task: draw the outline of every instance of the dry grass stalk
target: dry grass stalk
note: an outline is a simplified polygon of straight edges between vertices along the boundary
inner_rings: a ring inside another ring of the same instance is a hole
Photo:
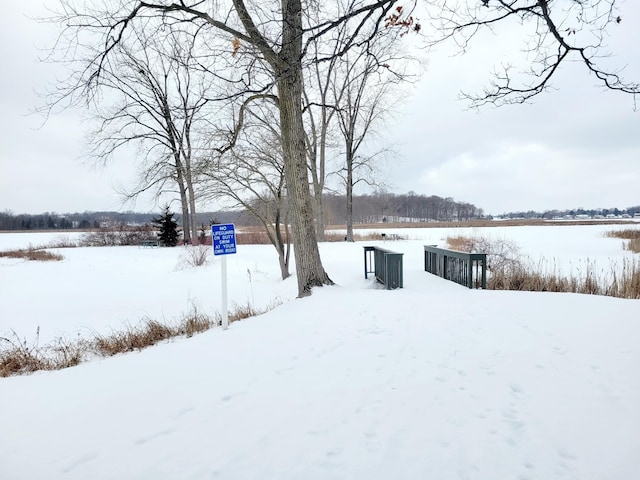
[[[97,354],[101,356],[111,356],[117,354],[143,349],[177,335],[172,327],[163,324],[157,321],[146,318],[141,325],[135,326],[130,326],[125,330],[118,332],[113,332],[108,335],[102,335],[96,336],[94,342]]]
[[[64,258],[62,255],[49,252],[45,250],[29,247],[30,248],[16,250],[0,251],[0,257],[4,257],[30,260],[31,261],[60,261]]]
[[[629,240],[629,241],[626,246],[626,249],[635,253],[640,253],[640,238],[636,238]]]
[[[34,341],[30,343],[25,339],[20,339],[17,334],[13,330],[11,337],[0,337],[0,376],[4,377],[24,373],[28,373],[49,368],[50,363],[43,354],[42,350],[39,346],[39,328]]]
[[[605,234],[606,237],[613,238],[619,238],[629,240],[636,239],[640,239],[640,229],[635,229],[627,228],[627,229],[607,231]]]
[[[611,238],[619,238],[627,241],[623,249],[631,251],[635,253],[640,253],[640,229],[634,229],[629,228],[625,229],[605,232],[605,236]]]
[[[0,337],[0,377],[4,377],[34,372],[41,370],[51,370],[65,368],[79,364],[82,360],[86,345],[80,338],[76,342],[60,338],[45,346],[39,346],[39,328],[37,328],[35,339],[31,342],[25,339],[20,339],[14,330],[9,337]]]
[[[10,338],[0,337],[0,377],[4,377],[31,373],[40,370],[57,370],[77,365],[89,358],[97,356],[104,357],[143,349],[177,337],[191,337],[222,323],[219,313],[214,317],[202,313],[194,306],[191,311],[176,322],[160,322],[146,317],[138,326],[129,326],[124,330],[105,335],[96,334],[93,339],[86,340],[79,337],[75,340],[59,338],[45,346],[39,346],[39,328],[34,341],[21,340],[14,331]],[[230,323],[261,314],[274,308],[280,303],[275,302],[264,309],[260,310],[248,305],[235,306],[229,313]]]

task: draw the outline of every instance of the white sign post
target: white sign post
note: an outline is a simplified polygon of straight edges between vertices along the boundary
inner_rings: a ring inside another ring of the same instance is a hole
[[[221,255],[221,281],[222,303],[222,327],[225,331],[228,327],[227,287],[227,263],[226,255],[235,254],[237,250],[236,248],[235,229],[234,224],[215,224],[211,226],[212,234],[212,244],[215,256]]]

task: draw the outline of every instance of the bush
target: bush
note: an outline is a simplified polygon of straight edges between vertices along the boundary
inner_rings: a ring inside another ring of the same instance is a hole
[[[457,236],[457,237],[447,237],[447,243],[450,249],[456,250],[469,253],[483,253],[487,254],[487,267],[490,272],[515,272],[524,269],[522,258],[519,248],[515,242],[504,239],[490,239],[483,237],[469,237]]]
[[[185,252],[181,256],[179,260],[178,267],[179,268],[197,267],[206,265],[209,261],[212,253],[212,247],[205,245],[198,245],[196,246],[185,246]]]
[[[79,245],[84,247],[105,246],[119,246],[138,245],[144,241],[149,240],[158,240],[155,231],[149,226],[144,226],[134,230],[123,226],[115,228],[103,228],[93,232],[89,232],[82,235],[79,241]]]

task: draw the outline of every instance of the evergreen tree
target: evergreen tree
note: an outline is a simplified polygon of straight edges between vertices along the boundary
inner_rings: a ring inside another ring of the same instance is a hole
[[[173,247],[177,245],[178,241],[178,225],[173,216],[174,214],[170,210],[169,206],[167,205],[161,215],[153,218],[152,223],[155,226],[160,229],[158,236],[162,246],[168,246]]]

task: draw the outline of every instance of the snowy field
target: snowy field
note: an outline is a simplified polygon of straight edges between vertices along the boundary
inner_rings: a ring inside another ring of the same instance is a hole
[[[603,232],[623,226],[585,226],[397,230],[409,240],[386,243],[384,247],[404,253],[404,289],[388,291],[363,278],[363,246],[382,242],[321,244],[321,252],[326,269],[338,286],[316,289],[310,298],[296,299],[296,278],[280,281],[275,250],[269,246],[239,246],[238,255],[228,256],[230,304],[266,306],[277,300],[283,304],[264,315],[232,324],[227,331],[216,329],[190,339],[180,339],[135,353],[88,362],[71,369],[0,379],[0,480],[64,479],[352,479],[523,480],[528,479],[633,480],[640,476],[640,301],[567,294],[469,290],[422,272],[422,244],[443,244],[448,235],[479,235],[513,240],[531,260],[553,259],[569,270],[588,258],[605,266],[631,255],[622,249],[622,240],[603,238]],[[41,344],[60,336],[74,337],[109,332],[147,317],[170,320],[194,308],[213,314],[220,306],[220,260],[215,258],[206,267],[190,268],[184,263],[185,248],[110,247],[53,250],[65,256],[62,262],[30,262],[0,258],[0,337],[12,333],[31,341],[39,328]],[[46,244],[60,234],[0,234],[0,250]]]

